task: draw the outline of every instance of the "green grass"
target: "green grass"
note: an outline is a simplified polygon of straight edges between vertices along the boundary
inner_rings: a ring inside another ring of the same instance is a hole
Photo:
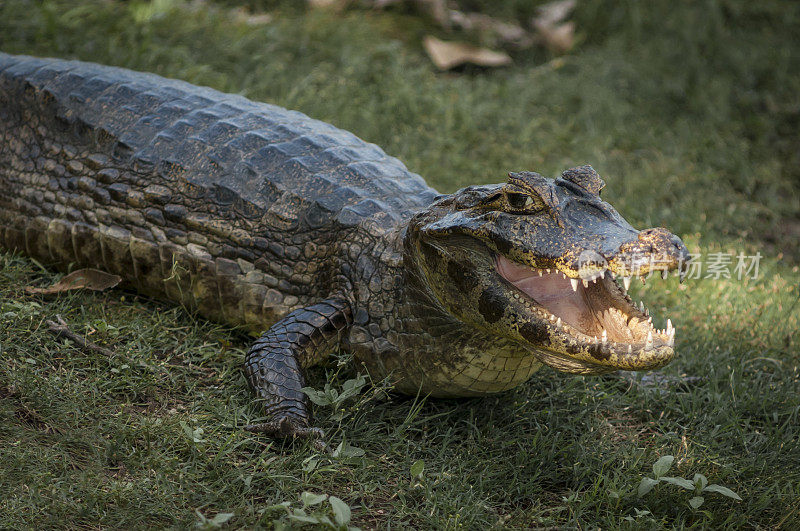
[[[181,309],[120,292],[70,294],[47,300],[24,295],[24,285],[53,283],[57,276],[22,256],[0,256],[0,528],[189,526],[218,513],[234,513],[225,526],[271,526],[282,510],[268,507],[288,500],[296,506],[303,491],[336,495],[353,507],[353,524],[366,528],[602,527],[800,527],[800,271],[800,43],[797,39],[800,5],[784,2],[693,2],[581,1],[574,17],[582,41],[570,55],[556,59],[539,50],[514,53],[515,65],[505,69],[436,73],[419,44],[426,32],[455,39],[408,10],[305,11],[287,1],[250,2],[272,13],[272,22],[251,26],[229,3],[6,0],[0,4],[0,51],[89,60],[159,73],[300,110],[378,143],[443,192],[473,183],[501,181],[508,170],[533,169],[552,176],[565,167],[590,162],[608,181],[604,195],[637,227],[666,225],[702,254],[724,251],[764,254],[758,280],[657,280],[635,289],[661,321],[668,313],[677,327],[679,357],[661,373],[704,377],[697,386],[661,390],[613,377],[583,378],[544,370],[514,392],[476,400],[383,399],[369,390],[337,411],[316,407],[316,418],[334,446],[343,441],[364,451],[363,457],[323,456],[304,443],[281,445],[243,431],[241,426],[259,415],[239,368],[249,340],[238,332],[196,318]],[[698,472],[740,494],[741,503],[711,493],[698,512],[687,505],[691,492],[663,484],[639,500],[635,488],[664,454],[678,457],[670,474],[687,478]],[[60,313],[75,330],[116,351],[113,358],[89,354],[46,333],[43,322]],[[494,15],[525,20],[532,12],[527,2],[463,2]],[[355,370],[337,363],[311,371],[310,384],[341,386]],[[423,478],[412,481],[411,466],[424,460]]]

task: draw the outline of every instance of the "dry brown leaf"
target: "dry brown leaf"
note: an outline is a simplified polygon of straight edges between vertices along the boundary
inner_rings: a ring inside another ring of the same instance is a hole
[[[88,289],[96,291],[103,291],[117,286],[121,280],[120,276],[108,273],[95,269],[87,268],[75,271],[63,277],[56,283],[49,287],[43,288],[29,286],[25,288],[26,293],[31,294],[49,295],[77,289]]]
[[[347,0],[307,0],[310,7],[315,8],[339,8],[343,7]]]
[[[258,26],[267,24],[273,21],[273,15],[269,13],[252,13],[244,7],[239,7],[232,10],[232,13],[235,19],[249,26]]]
[[[446,0],[423,0],[417,2],[424,5],[427,4],[429,13],[436,22],[446,28],[450,28],[450,23],[448,14],[449,10]]]
[[[500,20],[481,13],[475,12],[459,11],[457,2],[445,0],[361,0],[360,5],[368,5],[375,9],[383,9],[393,5],[405,3],[410,7],[417,9],[429,17],[440,26],[447,30],[457,29],[480,34],[480,38],[484,45],[493,46],[501,45],[520,50],[528,48],[534,44],[533,35],[521,26],[512,22]]]
[[[479,32],[489,38],[497,44],[507,45],[517,49],[524,49],[533,45],[533,39],[530,33],[518,25],[496,19],[480,13],[466,13],[454,10],[450,10],[449,15],[452,26],[467,31]]]
[[[570,21],[551,28],[545,27],[538,28],[541,41],[550,51],[556,54],[562,54],[567,52],[574,46],[575,38],[575,23]]]
[[[574,9],[576,5],[576,0],[560,0],[541,5],[537,8],[538,16],[532,20],[535,27],[542,26],[546,26],[551,28],[557,25],[566,19]]]
[[[541,43],[552,52],[556,54],[562,54],[568,51],[575,45],[575,22],[563,22],[575,8],[576,0],[560,0],[543,5],[538,8],[538,16],[532,20],[532,25],[537,31],[537,35]]]
[[[436,66],[443,71],[465,63],[471,63],[482,66],[493,67],[508,65],[512,62],[511,57],[504,53],[483,48],[479,48],[462,42],[446,42],[431,36],[426,36],[423,41],[424,48]]]

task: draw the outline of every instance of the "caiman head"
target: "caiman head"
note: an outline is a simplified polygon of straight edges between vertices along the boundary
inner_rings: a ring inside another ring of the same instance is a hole
[[[478,327],[491,335],[509,339],[536,354],[542,362],[562,371],[589,374],[619,370],[647,370],[665,365],[674,355],[675,330],[668,319],[665,329],[655,329],[644,305],[636,306],[626,293],[632,276],[647,277],[655,270],[665,278],[670,270],[682,270],[690,255],[680,239],[663,228],[636,230],[609,204],[599,198],[604,182],[590,165],[564,171],[560,179],[552,180],[531,172],[511,173],[506,184],[467,187],[453,194],[439,197],[431,206],[411,219],[405,241],[406,262],[416,269],[416,281],[447,312],[469,326]]]

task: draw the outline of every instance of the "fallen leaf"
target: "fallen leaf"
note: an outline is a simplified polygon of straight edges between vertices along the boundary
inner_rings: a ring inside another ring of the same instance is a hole
[[[446,42],[431,36],[426,36],[423,41],[424,48],[436,66],[443,71],[465,63],[471,63],[482,66],[493,67],[508,65],[512,62],[511,57],[504,53],[477,47],[461,42]]]
[[[538,16],[532,20],[535,27],[540,25],[553,27],[565,20],[574,9],[576,5],[576,0],[560,0],[541,5],[537,9]]]
[[[370,6],[374,9],[383,9],[398,4],[405,4],[410,8],[421,12],[443,28],[447,30],[458,29],[479,34],[480,40],[485,46],[507,46],[520,50],[528,48],[535,43],[531,33],[518,24],[494,18],[482,13],[464,11],[460,11],[456,2],[445,0],[361,0],[360,4]]]
[[[231,11],[235,19],[249,26],[258,26],[267,24],[273,21],[273,16],[269,13],[252,13],[244,7],[238,7]]]
[[[315,8],[330,8],[332,7],[339,8],[343,7],[347,0],[307,0],[310,7]]]
[[[82,288],[98,291],[103,291],[117,286],[121,280],[120,276],[107,273],[96,269],[87,268],[75,271],[63,277],[56,283],[49,287],[43,288],[29,286],[25,288],[25,292],[29,294],[34,294],[49,295]]]
[[[532,20],[532,25],[537,31],[537,35],[541,43],[552,52],[556,54],[562,54],[568,51],[574,46],[575,38],[575,22],[563,22],[575,8],[576,0],[560,0],[540,6],[537,11],[539,15]]]
[[[466,13],[450,9],[449,16],[452,26],[467,31],[479,32],[496,44],[508,45],[517,49],[524,49],[533,44],[533,39],[531,34],[519,25],[499,20],[480,13]]]
[[[450,25],[450,22],[448,14],[449,11],[446,0],[422,0],[419,4],[427,5],[428,11],[431,17],[442,26],[449,29]]]
[[[551,28],[547,27],[537,28],[542,43],[552,52],[556,54],[562,54],[567,52],[573,47],[575,39],[575,26],[574,22],[567,22]]]

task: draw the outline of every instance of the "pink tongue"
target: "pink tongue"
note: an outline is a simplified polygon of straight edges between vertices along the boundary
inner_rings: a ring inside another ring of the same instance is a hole
[[[571,326],[589,335],[594,335],[595,323],[593,314],[586,302],[584,296],[585,290],[580,284],[577,291],[573,291],[570,281],[557,272],[539,276],[538,272],[510,261],[503,256],[499,256],[497,262],[497,269],[500,275],[526,294],[551,313],[555,315]]]

